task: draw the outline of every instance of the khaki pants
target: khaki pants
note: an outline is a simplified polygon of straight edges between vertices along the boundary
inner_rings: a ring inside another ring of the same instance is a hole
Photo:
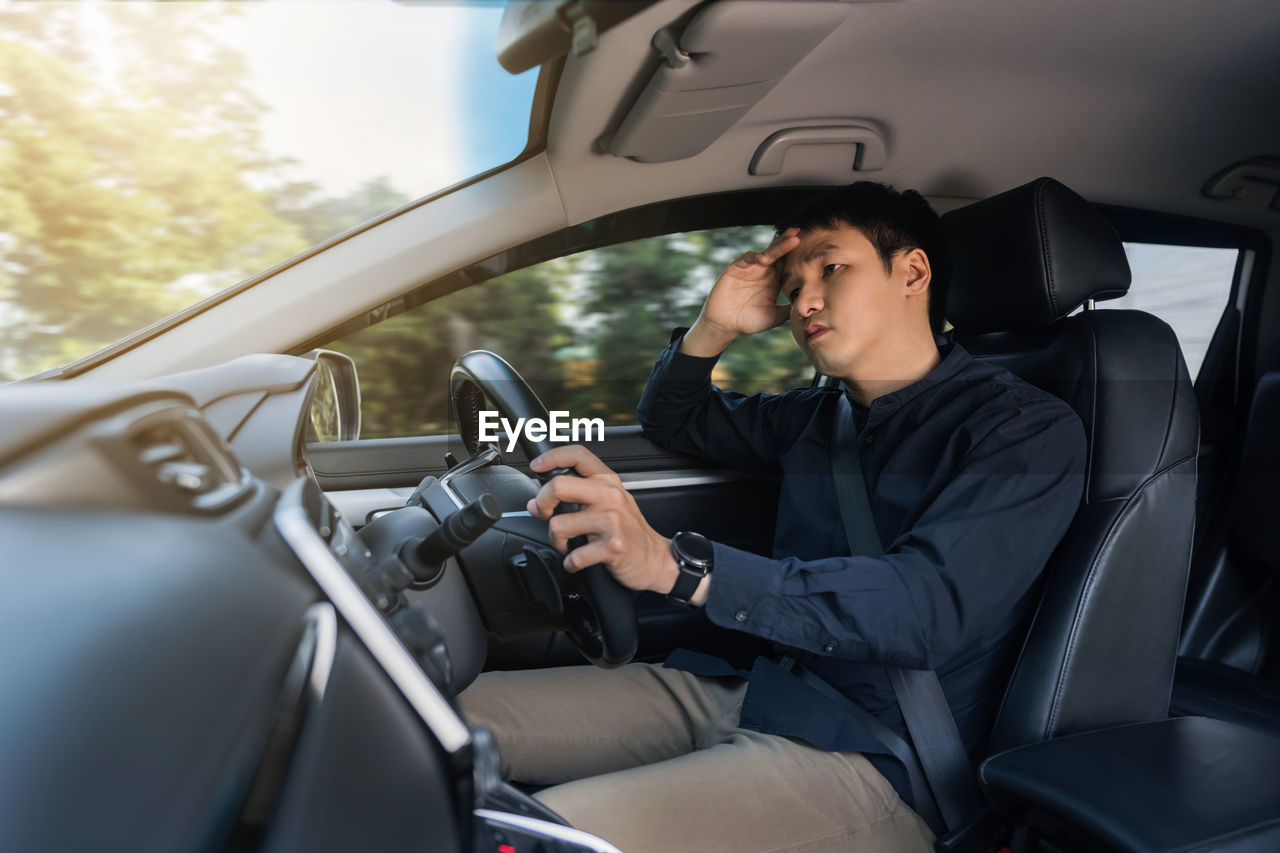
[[[931,851],[932,833],[859,752],[825,752],[800,740],[737,728],[746,682],[738,678],[708,678],[638,662],[611,671],[589,666],[484,674],[459,697],[470,721],[490,727],[498,745],[504,778],[535,785],[552,785],[535,796],[575,826],[603,838],[627,853],[673,853],[677,851],[760,853],[786,851]]]

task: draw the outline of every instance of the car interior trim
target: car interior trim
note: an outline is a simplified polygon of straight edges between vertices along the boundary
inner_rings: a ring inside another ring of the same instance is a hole
[[[1256,252],[1250,248],[1241,252],[1239,271],[1237,275],[1235,284],[1237,289],[1236,298],[1234,304],[1237,309],[1242,311],[1245,309],[1250,289],[1249,284],[1252,280],[1254,263],[1256,259]]]
[[[757,150],[748,168],[749,174],[757,176],[769,176],[781,174],[787,153],[792,149],[804,146],[854,146],[856,151],[852,165],[853,171],[861,172],[878,171],[884,168],[886,157],[886,147],[883,136],[879,130],[867,124],[852,123],[846,124],[811,127],[788,128],[776,132],[766,139]]]
[[[282,684],[275,714],[275,724],[263,747],[260,761],[232,836],[234,848],[247,846],[247,840],[261,835],[281,797],[300,729],[308,714],[322,699],[327,688],[337,650],[337,621],[333,605],[327,602],[318,602],[309,606],[303,614],[299,641]]]
[[[728,483],[739,480],[751,479],[746,475],[735,472],[726,472],[705,470],[693,471],[666,471],[640,472],[620,475],[624,488],[630,492],[656,489],[677,488]]]
[[[309,624],[314,625],[315,635],[315,644],[308,681],[314,700],[323,699],[332,671],[337,649],[337,616],[332,604],[325,602],[319,602],[309,607],[304,617]]]
[[[702,5],[683,25],[658,29],[653,44],[666,46],[665,61],[658,64],[612,134],[608,134],[596,144],[606,153],[644,163],[665,162],[690,158],[709,147],[771,91],[814,47],[832,33],[850,15],[847,3],[788,1],[788,14],[781,18],[773,6],[744,0],[723,0]]]
[[[385,673],[440,742],[443,749],[452,755],[470,745],[470,729],[423,671],[346,570],[333,554],[309,521],[302,502],[302,489],[307,481],[301,477],[284,492],[276,509],[274,519],[279,533]]]
[[[380,515],[404,506],[415,490],[409,487],[379,488],[326,491],[325,497],[358,527],[369,522]],[[750,478],[746,475],[730,471],[672,469],[668,470],[625,473],[620,474],[624,488],[630,492],[724,484]],[[503,517],[523,517],[528,515],[527,511],[503,512]],[[449,493],[455,502],[462,499],[450,489]]]
[[[460,463],[445,473],[439,480],[441,486],[446,494],[456,505],[460,509],[466,506],[467,502],[452,486],[452,480],[459,476],[465,475],[488,465],[498,460],[501,456],[496,450],[487,449]]]
[[[1241,249],[1258,248],[1267,244],[1266,233],[1248,226],[1152,210],[1106,204],[1095,204],[1096,208],[1109,220],[1123,241],[1211,248]]]
[[[367,523],[383,513],[404,507],[415,489],[408,487],[325,491],[325,498],[357,527]]]

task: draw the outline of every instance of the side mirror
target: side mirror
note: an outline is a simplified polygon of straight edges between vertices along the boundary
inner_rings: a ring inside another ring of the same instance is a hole
[[[308,441],[348,441],[359,439],[361,419],[361,400],[356,365],[349,356],[335,351],[316,349],[305,356],[316,360],[316,383],[310,406]]]

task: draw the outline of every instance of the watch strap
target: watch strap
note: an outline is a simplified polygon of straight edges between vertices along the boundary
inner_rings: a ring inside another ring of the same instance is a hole
[[[688,605],[696,591],[702,579],[706,576],[706,572],[701,572],[680,561],[677,556],[677,562],[679,569],[679,574],[673,588],[666,596],[671,600],[680,604]]]
[[[671,552],[676,562],[679,573],[671,591],[667,593],[668,599],[678,604],[689,605],[702,579],[710,573],[711,567],[708,560],[705,564],[701,560],[695,561],[684,556],[674,540],[685,534],[678,532],[671,542]],[[692,534],[704,542],[705,538]]]

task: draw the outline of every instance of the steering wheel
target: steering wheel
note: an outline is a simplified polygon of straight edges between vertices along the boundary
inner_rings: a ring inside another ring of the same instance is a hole
[[[571,592],[565,608],[570,621],[565,633],[588,660],[601,667],[615,667],[631,661],[638,647],[638,621],[633,593],[619,583],[603,564],[597,564],[568,576],[566,585]],[[488,401],[501,416],[514,423],[517,418],[549,420],[549,411],[518,372],[502,358],[488,350],[474,350],[460,357],[451,370],[450,392],[462,439],[469,453],[473,455],[482,449],[479,439],[479,413]],[[519,446],[529,460],[555,447],[549,440],[531,441],[522,433],[519,437]],[[542,484],[559,474],[579,476],[570,469],[556,469],[536,476]],[[555,514],[576,511],[579,505],[562,503]],[[585,537],[577,537],[569,542],[571,550],[585,543]]]

